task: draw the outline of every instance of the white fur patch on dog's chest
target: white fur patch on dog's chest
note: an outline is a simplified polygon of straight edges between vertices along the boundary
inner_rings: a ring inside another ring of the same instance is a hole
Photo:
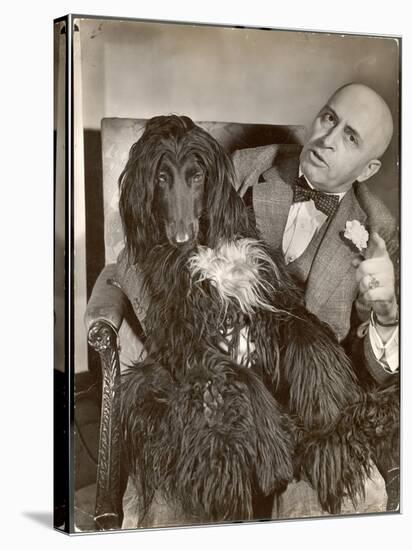
[[[274,263],[260,245],[258,240],[250,239],[240,239],[232,242],[223,242],[213,249],[203,246],[198,246],[198,252],[190,258],[189,267],[193,280],[201,282],[208,279],[217,290],[223,304],[236,304],[242,313],[249,315],[260,309],[271,311],[275,310],[266,297],[274,290],[268,281],[269,277],[262,277],[263,273],[276,276],[276,267]]]

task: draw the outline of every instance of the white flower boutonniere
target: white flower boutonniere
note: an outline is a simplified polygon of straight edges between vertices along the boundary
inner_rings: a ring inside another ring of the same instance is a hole
[[[368,240],[369,238],[369,234],[365,227],[357,220],[353,220],[348,222],[347,220],[344,235],[344,237],[352,242],[361,254],[367,247]]]

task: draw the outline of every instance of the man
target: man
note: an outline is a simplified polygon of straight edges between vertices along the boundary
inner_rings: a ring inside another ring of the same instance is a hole
[[[387,209],[367,188],[364,182],[377,173],[381,165],[380,158],[390,143],[393,131],[392,116],[386,103],[373,89],[361,84],[348,84],[335,92],[313,121],[306,144],[301,150],[295,146],[269,146],[235,152],[233,159],[238,180],[240,193],[253,208],[257,224],[264,240],[271,246],[282,250],[288,270],[304,288],[307,308],[331,326],[339,340],[347,347],[362,378],[371,383],[384,384],[394,381],[398,375],[398,308],[395,277],[398,247],[398,242],[395,222]],[[369,231],[369,244],[360,242],[365,235],[365,225]],[[350,227],[358,229],[358,234],[351,235]]]

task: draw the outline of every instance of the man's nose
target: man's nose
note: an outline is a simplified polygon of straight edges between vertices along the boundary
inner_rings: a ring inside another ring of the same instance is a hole
[[[322,136],[322,144],[325,148],[333,150],[335,150],[337,140],[339,132],[338,127],[333,127]]]

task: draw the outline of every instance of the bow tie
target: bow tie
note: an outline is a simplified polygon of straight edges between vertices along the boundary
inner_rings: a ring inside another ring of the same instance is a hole
[[[332,216],[336,211],[339,205],[339,197],[336,195],[323,193],[310,188],[304,176],[303,175],[295,181],[293,192],[293,202],[303,202],[313,200],[316,208],[328,216]]]

